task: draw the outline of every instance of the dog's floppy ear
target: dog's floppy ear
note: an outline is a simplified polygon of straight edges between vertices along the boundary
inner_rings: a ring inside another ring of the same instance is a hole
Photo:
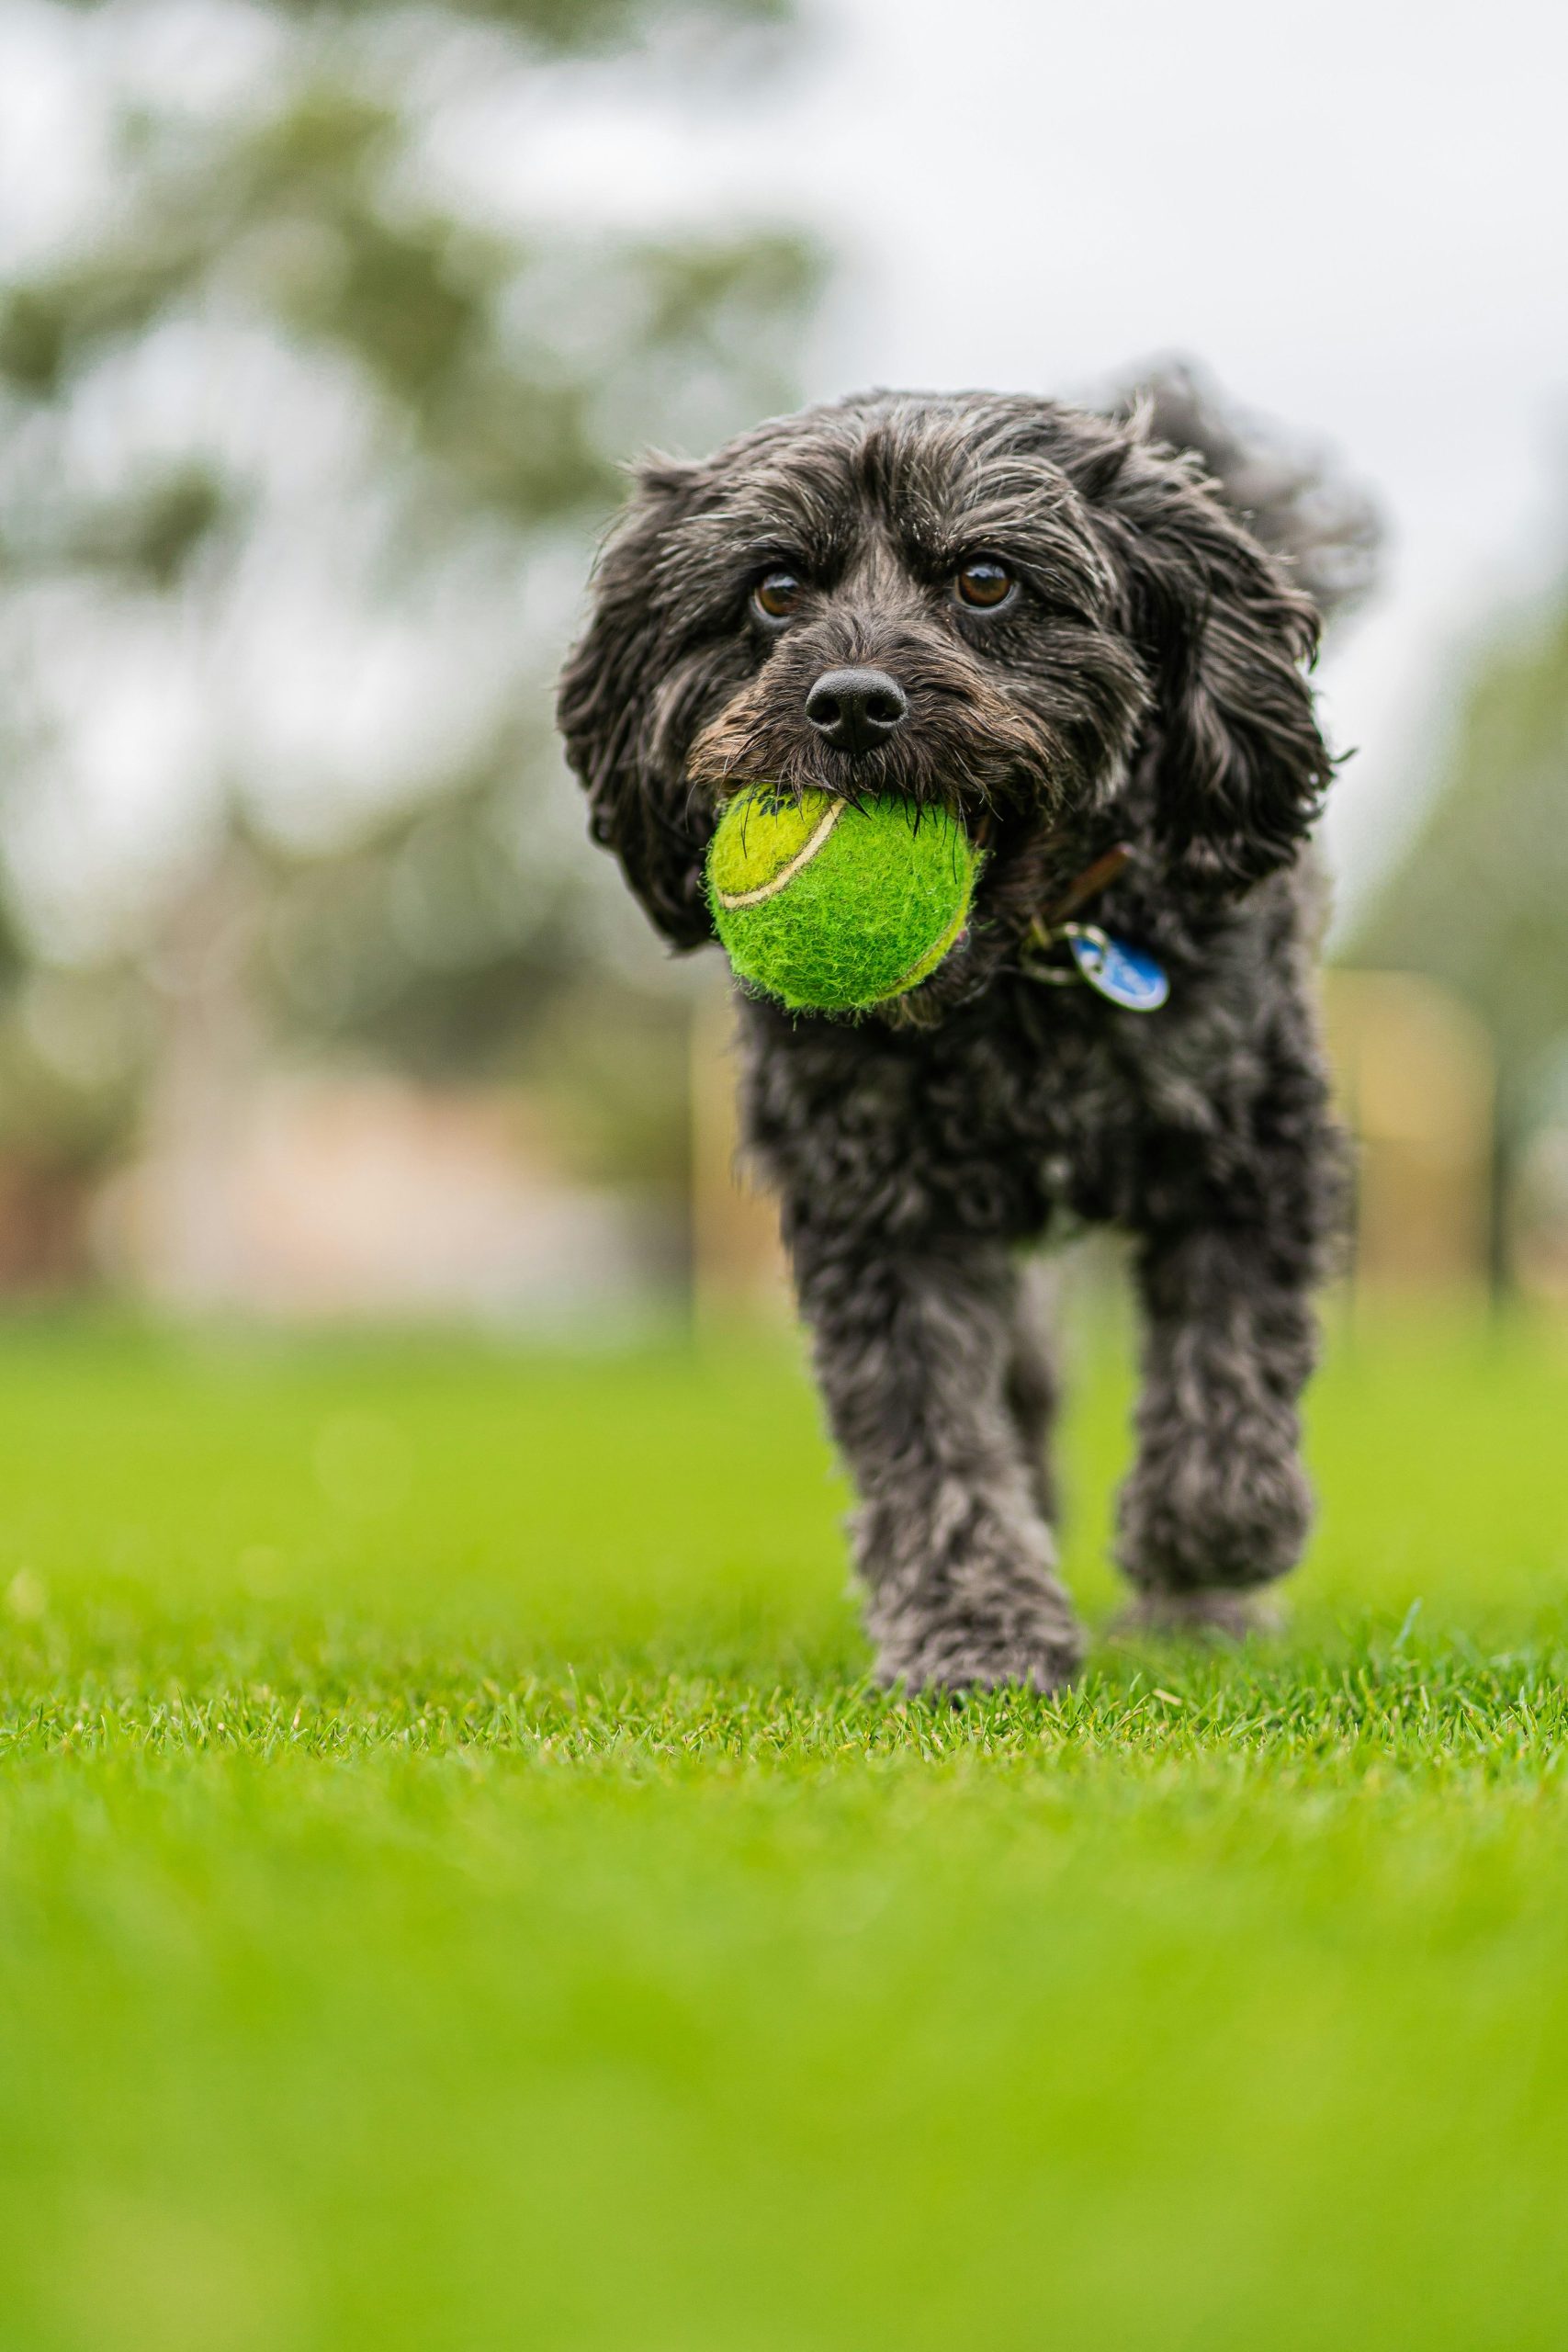
[[[1318,727],[1304,666],[1316,650],[1317,613],[1188,460],[1134,448],[1101,511],[1113,516],[1128,590],[1130,628],[1148,669],[1155,699],[1145,745],[1155,766],[1158,844],[1173,875],[1209,896],[1236,894],[1291,859],[1319,809],[1334,767]]]
[[[692,508],[705,470],[699,466],[658,459],[640,469],[635,499],[604,548],[594,577],[590,624],[563,667],[556,711],[569,762],[589,793],[591,835],[617,856],[633,890],[660,931],[680,948],[697,946],[713,935],[702,880],[705,837],[682,775],[662,751],[658,720],[671,656],[660,564],[667,533]]]

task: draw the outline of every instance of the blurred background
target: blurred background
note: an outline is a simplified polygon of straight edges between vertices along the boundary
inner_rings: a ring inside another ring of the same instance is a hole
[[[649,444],[695,452],[769,410],[877,381],[1013,386],[1094,397],[1153,357],[1179,353],[1373,490],[1386,533],[1379,593],[1326,648],[1323,695],[1345,769],[1326,835],[1338,903],[1325,999],[1342,1096],[1361,1148],[1357,1289],[1568,1303],[1568,350],[1560,124],[1568,19],[1532,0],[1405,10],[1325,0],[1306,29],[1229,0],[1084,11],[998,0],[971,42],[936,0],[430,0],[412,7],[233,0],[7,0],[0,17],[0,1287],[15,1303],[108,1295],[158,1314],[307,1322],[474,1320],[528,1335],[729,1315],[778,1295],[767,1215],[732,1188],[725,992],[716,959],[665,960],[584,825],[550,732],[551,680],[626,457]]]

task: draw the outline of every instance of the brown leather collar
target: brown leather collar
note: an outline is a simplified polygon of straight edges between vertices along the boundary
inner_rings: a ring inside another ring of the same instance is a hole
[[[1132,844],[1121,842],[1082,871],[1061,898],[1039,920],[1038,927],[1049,933],[1081,910],[1119,878],[1135,854]]]
[[[1081,871],[1061,897],[1033,921],[1026,936],[1027,944],[1038,951],[1047,951],[1058,944],[1063,926],[1119,879],[1136,854],[1134,845],[1124,841],[1114,845]],[[973,837],[982,852],[988,848],[992,828],[992,815],[987,811]]]
[[[1062,897],[1031,924],[1023,944],[1020,967],[1031,978],[1054,986],[1067,985],[1083,976],[1075,959],[1063,966],[1047,961],[1057,948],[1068,944],[1081,927],[1071,919],[1106,890],[1122,875],[1135,854],[1132,844],[1122,842],[1105,853],[1077,876]]]

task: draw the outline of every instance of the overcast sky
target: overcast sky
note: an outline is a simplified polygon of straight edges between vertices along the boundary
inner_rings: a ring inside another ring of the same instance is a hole
[[[1361,750],[1342,781],[1331,842],[1349,895],[1386,854],[1428,772],[1458,656],[1489,611],[1552,571],[1568,550],[1568,14],[1562,0],[1315,0],[1310,10],[1256,0],[816,0],[806,50],[781,77],[695,116],[561,115],[517,164],[535,191],[638,217],[656,205],[790,214],[813,220],[845,260],[835,300],[802,365],[813,395],[879,382],[1079,390],[1160,351],[1194,354],[1240,399],[1325,440],[1377,490],[1392,529],[1384,595],[1325,663],[1325,692],[1337,741]]]

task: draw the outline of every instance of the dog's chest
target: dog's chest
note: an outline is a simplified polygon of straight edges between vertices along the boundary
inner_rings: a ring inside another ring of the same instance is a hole
[[[961,1016],[923,1036],[761,1019],[752,1031],[747,1123],[751,1141],[780,1188],[856,1222],[896,1227],[937,1218],[966,1229],[1020,1237],[1039,1231],[1059,1210],[1091,1217],[1118,1216],[1138,1119],[1138,1087],[1108,1023],[1049,1004],[1011,1009],[992,997],[983,1018]]]
[[[1112,1171],[1128,1149],[1135,1114],[1133,1091],[1100,1024],[1066,1019],[1053,1023],[987,1023],[942,1042],[911,1094],[912,1121],[965,1197],[976,1200],[993,1193],[1004,1206],[1000,1223],[1034,1225],[1059,1208],[1100,1215]]]

